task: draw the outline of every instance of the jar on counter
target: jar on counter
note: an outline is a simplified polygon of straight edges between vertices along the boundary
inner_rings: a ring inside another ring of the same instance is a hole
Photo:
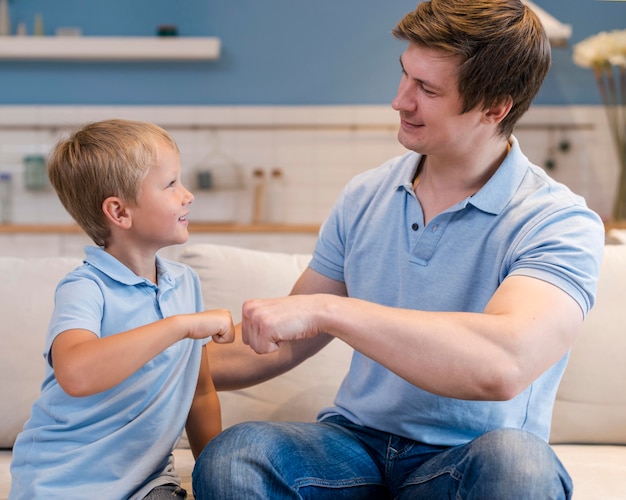
[[[12,177],[10,173],[4,172],[0,172],[0,224],[8,224],[12,222],[12,201],[13,196],[12,187]]]
[[[46,158],[42,155],[28,155],[23,158],[24,170],[24,184],[27,190],[42,190],[48,187],[48,181],[46,169]]]

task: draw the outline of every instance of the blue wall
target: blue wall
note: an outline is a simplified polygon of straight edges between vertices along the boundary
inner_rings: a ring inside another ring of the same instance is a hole
[[[376,0],[163,0],[9,0],[13,26],[23,21],[31,34],[35,15],[39,11],[43,16],[46,35],[53,35],[57,27],[78,26],[86,36],[153,36],[159,24],[176,24],[181,36],[217,36],[223,41],[221,58],[215,62],[135,63],[0,62],[0,104],[172,105],[320,105],[388,104],[394,96],[400,73],[397,60],[404,46],[389,34],[398,19],[417,4],[415,0],[384,1]],[[573,43],[601,31],[626,28],[626,2],[607,2],[595,0],[536,0],[538,4],[560,20],[573,26]],[[600,104],[600,98],[590,71],[576,67],[571,61],[571,47],[553,50],[553,66],[536,103],[546,105]]]

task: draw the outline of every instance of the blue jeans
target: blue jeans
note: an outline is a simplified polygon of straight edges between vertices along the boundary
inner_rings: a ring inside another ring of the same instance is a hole
[[[528,432],[512,429],[491,431],[464,445],[449,447],[426,445],[404,438],[355,425],[339,415],[317,423],[249,422],[228,428],[210,442],[197,460],[193,474],[193,489],[196,500],[287,499],[360,499],[502,499],[507,498],[519,500],[564,499],[571,497],[572,483],[568,474],[548,444]]]

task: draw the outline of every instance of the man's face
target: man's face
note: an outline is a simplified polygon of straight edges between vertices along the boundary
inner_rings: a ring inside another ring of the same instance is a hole
[[[396,98],[392,102],[392,107],[399,112],[401,122],[398,137],[399,142],[408,149],[427,155],[445,154],[460,141],[470,140],[472,130],[477,126],[481,115],[479,109],[462,114],[463,103],[458,91],[458,71],[460,58],[447,52],[414,44],[410,44],[401,57],[402,75]]]

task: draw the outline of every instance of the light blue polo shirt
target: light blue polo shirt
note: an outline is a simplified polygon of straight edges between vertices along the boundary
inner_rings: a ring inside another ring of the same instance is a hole
[[[503,163],[481,190],[435,217],[424,227],[422,209],[413,191],[412,180],[421,155],[410,152],[354,178],[346,187],[321,230],[311,265],[314,270],[332,279],[345,282],[349,296],[385,305],[418,310],[482,312],[497,288],[508,275],[530,276],[552,283],[574,297],[585,315],[593,305],[604,242],[604,227],[598,215],[588,209],[583,199],[549,177],[523,155],[514,137],[511,150]],[[524,429],[548,440],[555,393],[569,356],[563,358],[514,399],[503,402],[466,401],[438,396],[415,387],[371,359],[355,351],[350,369],[340,388],[333,407],[323,410],[318,418],[338,413],[358,424],[403,436],[425,443],[443,445],[460,445],[490,430],[506,427]]]
[[[203,311],[199,278],[188,266],[157,257],[158,286],[137,275],[102,249],[87,246],[85,263],[70,273],[59,283],[55,295],[55,305],[45,345],[46,373],[40,396],[33,406],[31,416],[17,440],[13,451],[11,499],[40,498],[84,499],[88,498],[141,499],[158,484],[181,483],[173,467],[172,452],[182,433],[197,384],[203,340],[182,340],[169,347],[116,387],[89,397],[70,397],[62,390],[55,377],[50,351],[53,340],[60,332],[76,328],[88,330],[103,338],[177,314]]]

